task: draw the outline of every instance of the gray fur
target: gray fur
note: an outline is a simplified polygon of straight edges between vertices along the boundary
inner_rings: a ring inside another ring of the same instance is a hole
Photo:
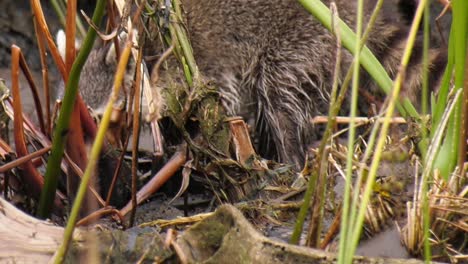
[[[302,164],[306,148],[315,138],[315,133],[310,121],[313,116],[327,114],[335,60],[336,44],[332,35],[295,0],[182,0],[187,19],[187,26],[196,60],[203,75],[214,81],[219,88],[223,104],[230,115],[242,115],[247,120],[255,120],[255,130],[258,140],[258,152],[263,156],[298,165]],[[397,6],[400,0],[387,0],[373,30],[367,44],[383,63],[392,77],[396,74],[408,31],[408,23],[399,15]],[[113,81],[116,65],[105,60],[108,47],[93,50],[84,68],[80,81],[81,93],[87,104],[94,108],[101,108],[108,98]],[[407,76],[408,81],[402,94],[410,98],[414,101],[418,98],[421,72],[419,66],[420,58],[416,56],[412,61]],[[339,16],[352,28],[355,23],[355,1],[345,0],[336,0]],[[439,69],[445,60],[444,54],[436,51],[431,51],[432,69]],[[348,51],[342,54],[342,71],[348,69],[352,58]],[[371,80],[363,76],[361,87],[371,92],[376,91]],[[365,6],[366,22],[375,4],[376,0],[366,0]],[[155,41],[149,49],[159,46]],[[434,74],[436,81],[440,74]],[[323,1],[327,6],[331,1]]]
[[[197,62],[203,74],[216,81],[225,106],[230,114],[248,116],[252,111],[256,113],[256,130],[259,141],[259,153],[289,163],[302,164],[306,146],[315,138],[310,120],[314,116],[327,113],[335,59],[335,41],[331,34],[295,0],[273,0],[267,1],[253,0],[187,0],[183,2],[188,19],[188,29]],[[395,43],[394,39],[404,37],[409,27],[399,22],[397,13],[386,14],[383,12],[376,24],[368,44],[375,53],[382,58],[390,72],[396,72],[403,45]],[[355,1],[336,0],[339,16],[353,28],[355,22]],[[343,52],[342,68],[347,69],[353,57],[347,52]],[[366,5],[366,21],[374,6],[376,0],[367,0]],[[387,5],[396,5],[394,1]],[[330,1],[324,1],[327,6]]]
[[[93,49],[90,53],[81,73],[81,77],[79,83],[80,93],[84,101],[98,114],[102,114],[104,111],[112,91],[117,65],[115,50],[113,43]],[[127,69],[124,76],[124,79],[119,96],[119,99],[114,106],[119,108],[124,107],[123,103],[124,103],[126,96],[132,87],[133,77],[135,70],[135,63],[131,59],[127,66]]]

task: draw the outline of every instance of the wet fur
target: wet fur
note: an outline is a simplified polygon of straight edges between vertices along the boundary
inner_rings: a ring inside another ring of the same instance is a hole
[[[111,94],[113,87],[115,75],[117,68],[117,59],[113,42],[106,44],[98,44],[98,47],[93,49],[90,53],[81,73],[79,84],[81,96],[88,106],[89,106],[98,114],[102,114],[104,111]],[[135,69],[135,64],[133,60],[130,60],[127,67],[124,77],[123,85],[119,95],[118,100],[115,104],[115,107],[123,109],[125,100],[132,86]],[[123,43],[122,39],[120,42]]]
[[[187,0],[182,2],[188,19],[187,25],[196,60],[203,74],[216,81],[225,107],[231,115],[241,115],[248,119],[255,113],[255,129],[259,142],[259,153],[264,156],[295,164],[302,164],[306,146],[314,139],[314,132],[310,121],[313,116],[327,114],[335,60],[335,41],[331,34],[295,0],[252,1],[248,0]],[[381,60],[392,77],[396,74],[409,28],[408,23],[397,11],[396,1],[387,1],[372,32],[368,45]],[[419,68],[409,70],[403,94],[415,101],[418,96],[421,77]],[[353,28],[356,8],[354,1],[341,0],[335,1],[341,18]],[[348,68],[352,59],[348,52],[344,52],[342,60],[342,72]],[[370,0],[365,3],[366,22],[375,4],[376,0]],[[367,84],[369,90],[375,91],[375,86],[368,77],[362,83]],[[431,51],[433,61],[439,56],[437,52]],[[419,64],[421,60],[414,55],[413,64]],[[324,1],[324,5],[329,5],[329,1]]]
[[[182,0],[183,7],[186,14],[188,31],[196,60],[202,74],[208,79],[213,80],[219,89],[223,104],[230,115],[241,115],[248,121],[252,120],[258,144],[258,153],[264,157],[298,165],[302,164],[307,146],[318,137],[310,121],[315,115],[323,115],[327,113],[335,60],[336,44],[333,36],[295,0]],[[386,0],[367,44],[382,63],[392,78],[396,75],[409,29],[408,13],[401,12],[401,0]],[[93,108],[101,108],[107,101],[113,82],[116,63],[105,59],[110,47],[104,46],[93,51],[84,67],[80,81],[81,94],[86,102]],[[421,51],[422,41],[418,40],[414,49],[415,53],[410,62],[402,95],[417,103],[421,81]],[[445,64],[447,54],[433,48],[430,52],[431,62],[431,84],[435,88]],[[336,3],[340,17],[352,28],[355,23],[355,1],[339,0]],[[379,90],[370,78],[364,72],[361,83],[361,88],[375,95]],[[342,73],[347,70],[352,60],[351,54],[345,50],[342,54]],[[377,0],[366,0],[365,5],[365,20],[367,22]],[[160,48],[159,39],[155,38],[152,42],[148,42],[151,50]],[[325,6],[331,1],[324,1]]]

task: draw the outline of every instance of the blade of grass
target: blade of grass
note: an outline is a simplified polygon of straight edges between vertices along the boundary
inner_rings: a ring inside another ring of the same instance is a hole
[[[355,55],[355,61],[353,65],[352,98],[351,100],[350,115],[351,120],[349,125],[347,161],[346,162],[346,177],[343,212],[341,226],[343,227],[347,225],[349,211],[353,209],[346,204],[349,204],[352,173],[354,150],[354,143],[356,131],[355,122],[355,118],[357,115],[357,107],[359,91],[360,51],[360,40],[362,28],[363,12],[363,0],[359,0],[357,5],[356,22],[356,41],[354,57]],[[351,263],[355,251],[349,249],[346,242],[350,237],[352,229],[344,228],[341,232],[342,237],[340,240],[339,257],[338,259],[340,263]]]
[[[423,65],[422,96],[421,101],[422,99],[422,115],[426,116],[427,112],[428,79],[429,59],[429,34],[430,12],[430,2],[425,6],[424,15],[424,28],[423,51]],[[424,194],[422,210],[423,220],[424,253],[424,259],[429,262],[431,258],[431,252],[429,240],[430,234],[430,222],[429,205],[427,197],[425,194],[427,193],[427,178],[423,177],[422,185],[422,193]],[[421,126],[422,128],[422,139],[420,143],[420,148],[426,150],[422,154],[423,160],[427,153],[427,148],[428,132],[425,126]]]
[[[422,68],[422,75],[421,108],[421,116],[425,117],[428,113],[428,105],[429,85],[428,81],[429,69],[429,52],[430,22],[430,2],[425,6],[424,17],[423,49]],[[418,148],[420,149],[423,160],[426,155],[428,146],[427,145],[429,139],[428,136],[428,130],[423,120],[421,127],[421,134],[422,138],[418,144]]]
[[[461,170],[466,159],[466,135],[467,131],[466,126],[468,125],[466,121],[468,108],[467,106],[468,102],[468,87],[464,87],[466,83],[465,80],[466,76],[465,75],[468,71],[466,70],[467,66],[466,60],[467,56],[468,18],[468,2],[466,1],[454,0],[452,4],[453,6],[453,16],[455,29],[455,50],[456,54],[455,61],[455,84],[458,89],[463,89],[463,97],[461,109],[461,117],[460,132],[458,136],[455,140],[457,140],[459,146],[458,159],[459,170]]]
[[[353,260],[351,258],[354,253],[358,243],[361,233],[367,206],[369,202],[382,152],[385,142],[390,123],[390,120],[394,113],[405,71],[408,64],[411,53],[415,40],[418,29],[427,0],[421,0],[416,11],[409,35],[407,44],[404,51],[399,72],[395,81],[391,96],[385,117],[377,143],[374,156],[370,168],[362,198],[359,204],[359,210],[356,215],[356,219],[350,218],[352,229],[353,227],[352,235],[349,242],[351,243],[347,248],[348,254],[346,254],[347,259],[345,263],[349,263]],[[353,211],[350,215],[354,215]]]
[[[450,38],[449,41],[449,63],[451,58],[453,58],[455,78],[455,89],[462,89],[464,84],[465,62],[466,56],[468,29],[468,2],[461,0],[452,1],[453,18]],[[439,169],[442,176],[446,181],[454,169],[457,163],[461,159],[464,154],[459,155],[460,146],[466,144],[464,143],[460,144],[460,140],[465,140],[460,134],[462,121],[461,118],[461,114],[462,102],[458,102],[454,115],[451,118],[445,139],[442,147],[435,162],[435,169]],[[439,108],[437,113],[441,112],[444,105],[443,100],[438,106]]]
[[[65,8],[63,5],[63,4],[62,0],[52,0],[50,1],[53,8],[58,17],[60,22],[62,24],[62,28],[66,26],[65,12]]]
[[[422,210],[421,214],[423,217],[423,226],[424,230],[423,234],[424,238],[424,250],[425,260],[429,261],[431,257],[431,253],[429,239],[429,235],[430,219],[428,198],[426,194],[428,189],[428,182],[430,182],[430,177],[432,172],[435,165],[435,161],[440,153],[441,142],[443,141],[444,132],[450,119],[453,117],[457,102],[459,101],[461,90],[459,89],[456,93],[452,102],[448,106],[441,119],[440,125],[436,129],[428,150],[428,154],[424,162],[425,166],[422,176],[422,187],[421,196],[417,199],[422,202]]]
[[[432,127],[438,127],[447,104],[447,99],[449,95],[451,82],[454,66],[454,52],[453,27],[449,39],[447,65],[443,76],[438,94],[437,100],[434,106],[432,113]],[[431,138],[434,136],[434,131],[437,129],[432,129],[430,134]]]

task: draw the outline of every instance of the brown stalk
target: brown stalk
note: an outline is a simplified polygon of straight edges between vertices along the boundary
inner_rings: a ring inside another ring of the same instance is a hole
[[[19,70],[21,53],[20,48],[13,44],[11,48],[12,56],[12,66],[11,64],[12,74],[11,78],[12,84],[13,107],[14,111],[14,136],[17,156],[22,157],[29,154],[26,145],[24,136],[23,119],[19,86]],[[24,170],[21,176],[25,184],[26,189],[31,193],[33,197],[38,198],[41,192],[44,182],[43,178],[33,165],[31,161],[27,161],[20,167]]]
[[[74,62],[76,53],[75,50],[76,23],[76,15],[77,11],[76,4],[76,0],[67,0],[66,25],[66,43],[65,62],[65,66],[67,73],[69,73]]]
[[[85,146],[83,129],[81,123],[80,105],[75,103],[70,123],[66,146],[67,153],[74,162],[81,170],[85,169],[88,162],[87,152]],[[68,75],[74,62],[76,53],[75,48],[76,22],[76,0],[70,0],[67,2],[66,31],[66,42],[65,67]],[[72,183],[68,186],[71,188],[70,192],[74,193],[78,187],[79,179],[72,173],[67,174],[67,182]],[[66,83],[69,78],[65,78]]]
[[[106,200],[106,206],[110,205],[110,200],[118,178],[125,153],[123,150],[119,158],[118,163],[112,179],[111,185],[110,185]],[[135,91],[132,93],[130,93],[128,106],[127,113],[131,110],[134,102],[134,97]],[[130,138],[130,133],[126,133],[126,136],[123,148],[124,150],[127,149]],[[116,48],[116,52],[117,60],[121,59],[120,58],[120,49],[117,48],[119,43],[114,41],[114,47]],[[127,118],[126,126],[129,132],[132,118]],[[114,27],[115,21],[109,21],[110,27]],[[138,133],[133,132],[134,138],[138,137]],[[109,9],[112,3],[108,3],[107,7],[109,13]],[[109,20],[115,16],[110,13],[110,15]],[[135,85],[137,86],[140,80],[136,80]],[[111,8],[110,12],[114,12],[114,8]],[[141,61],[138,61],[136,65],[140,65]],[[136,70],[138,71],[139,66]],[[117,37],[113,39],[118,39]],[[109,1],[112,2],[114,1]]]
[[[307,247],[318,248],[320,244],[320,236],[322,225],[323,212],[320,212],[324,209],[321,205],[325,203],[320,199],[326,199],[325,196],[327,185],[328,158],[328,156],[331,148],[326,146],[322,153],[322,157],[318,161],[313,163],[314,165],[314,169],[319,169],[319,176],[317,180],[317,183],[315,192],[316,194],[313,199],[312,208],[310,213],[311,217],[306,242]],[[318,166],[317,166],[319,162],[322,163]]]
[[[68,73],[65,68],[65,65],[62,59],[56,46],[53,38],[48,28],[42,9],[41,5],[39,0],[31,0],[30,2],[32,10],[39,28],[43,36],[45,36],[49,49],[56,65],[64,80],[66,80],[68,76]]]
[[[91,18],[87,16],[85,12],[83,11],[81,11],[81,13],[84,19],[88,24],[89,27],[94,29],[96,32],[97,36],[103,40],[104,41],[108,41],[114,39],[118,34],[118,28],[116,28],[109,33],[107,35],[105,32],[101,32],[99,26],[93,23]]]
[[[46,147],[50,147],[51,143],[50,139],[41,132],[31,121],[28,117],[22,114],[22,121],[23,125],[22,128],[26,130],[26,131],[33,140],[39,142],[42,146]],[[5,111],[10,118],[10,119],[15,120],[15,115],[14,104],[12,98],[8,96],[3,102],[5,107]],[[65,196],[61,192],[57,192],[57,196],[55,202],[55,206],[59,209],[63,209],[63,204],[59,200],[65,200]]]
[[[42,107],[39,96],[39,93],[37,88],[35,84],[30,70],[22,53],[20,51],[19,56],[19,61],[21,69],[26,78],[31,89],[37,113],[37,116],[41,130],[44,134],[46,131],[43,116]]]
[[[92,213],[81,219],[77,222],[76,226],[80,226],[87,225],[91,224],[104,216],[111,214],[117,216],[122,224],[124,220],[124,218],[123,217],[117,209],[108,207],[104,207],[106,208],[101,208],[98,210]]]
[[[133,226],[134,221],[138,202],[137,199],[137,180],[138,158],[138,152],[140,125],[140,106],[141,104],[140,99],[141,81],[142,75],[140,66],[142,62],[142,51],[140,48],[136,61],[137,61],[136,65],[135,87],[133,107],[133,130],[132,153],[132,194],[131,201],[132,205],[131,209],[130,226]],[[143,7],[146,3],[142,3],[132,19],[133,24],[138,28],[139,34],[143,31],[140,23],[138,23]],[[132,27],[130,24],[129,29],[129,35],[127,41],[132,41]],[[122,14],[123,18],[129,16],[129,14]]]
[[[141,71],[141,67],[136,67],[136,76],[135,87],[133,107],[133,125],[132,132],[133,130],[132,153],[132,164],[131,168],[132,174],[132,192],[131,196],[132,208],[130,220],[130,226],[133,226],[136,212],[137,202],[137,181],[138,159],[138,147],[139,143],[140,123],[140,109],[141,101],[140,103],[141,83],[141,78],[142,76]],[[137,61],[137,65],[141,65],[142,57],[142,51],[140,50],[138,54]]]
[[[80,117],[80,112],[79,105],[75,104],[73,112],[71,121],[69,125],[69,129],[66,148],[66,152],[70,157],[78,166],[83,171],[86,167],[88,160],[87,154],[85,146],[83,129],[82,129]],[[77,189],[78,183],[76,183],[77,185],[72,187],[73,192]]]
[[[337,212],[329,229],[322,240],[319,247],[320,249],[325,250],[327,246],[331,243],[333,239],[339,231],[340,229],[340,224],[342,213],[341,205],[340,207],[337,211]]]
[[[244,121],[240,118],[241,119],[234,119],[229,121],[230,130],[232,135],[232,138],[234,143],[236,156],[237,161],[244,166],[245,166],[250,159],[256,155],[251,142],[250,137],[247,126]]]
[[[46,135],[50,136],[52,132],[52,126],[50,106],[50,92],[48,72],[48,68],[46,60],[46,54],[45,41],[43,33],[39,29],[37,25],[37,21],[35,19],[33,22],[38,46],[42,71],[42,80],[44,95],[46,114]]]
[[[41,159],[43,158],[38,157],[31,159],[31,160],[33,164],[36,168],[44,164],[43,160]]]
[[[63,78],[64,82],[66,82],[68,78],[68,72],[55,44],[52,36],[48,28],[42,9],[40,2],[37,0],[31,0],[31,6],[39,29],[46,40],[50,51],[57,67]],[[69,138],[73,137],[78,140],[81,144],[77,144],[80,149],[74,154],[70,154],[73,156],[82,156],[84,153],[84,143],[82,138],[78,138],[84,133],[78,128],[77,120],[81,120],[84,124],[84,128],[87,133],[88,134],[94,137],[96,133],[96,126],[88,112],[87,109],[80,96],[78,96],[73,116],[75,122],[71,122],[70,130],[76,132]],[[67,18],[74,21],[76,14],[76,1],[70,2],[69,6],[74,3],[73,7],[66,7],[75,10],[73,14],[69,13]],[[74,50],[74,37],[72,43],[69,39],[70,33],[67,33],[67,45],[73,45],[73,52]],[[67,46],[67,48],[67,53],[72,53]],[[70,57],[74,59],[74,54]],[[75,110],[79,108],[79,111]]]
[[[31,137],[36,141],[40,143],[44,147],[52,145],[50,139],[41,132],[32,122],[27,116],[23,115],[22,114],[23,124],[24,128],[29,135]],[[13,120],[14,120],[14,110],[13,101],[11,98],[7,98],[4,102],[5,108],[5,110],[8,116]]]
[[[77,96],[77,101],[74,103],[79,107],[80,113],[80,122],[81,120],[83,130],[87,136],[88,135],[91,138],[95,138],[95,137],[97,133],[97,128],[96,124],[94,120],[91,116],[87,108],[87,107],[79,94]],[[103,151],[105,151],[105,149],[106,145],[102,146],[104,147]]]
[[[147,199],[159,189],[165,182],[172,177],[179,168],[183,166],[186,161],[186,148],[184,144],[172,157],[156,175],[145,185],[138,191],[136,199],[138,204]],[[125,216],[133,207],[131,200],[125,207],[120,210],[121,214]]]
[[[48,28],[42,9],[41,5],[39,0],[30,0],[32,11],[35,16],[35,20],[38,26],[36,27],[39,29],[40,33],[45,39],[48,45],[50,51],[57,67],[62,76],[65,82],[68,78],[68,72],[56,46],[53,38]],[[83,123],[83,127],[87,134],[94,137],[97,131],[96,126],[92,118],[89,114],[87,110],[86,106],[79,95],[75,104],[79,105],[81,122]],[[76,10],[75,13],[76,16]]]
[[[35,20],[37,24],[38,34],[43,36],[47,42],[50,51],[57,67],[62,76],[64,82],[67,82],[69,71],[74,60],[75,54],[75,43],[74,39],[75,33],[76,0],[69,1],[67,9],[67,27],[66,60],[67,64],[64,63],[60,55],[48,28],[39,0],[31,0],[31,7],[35,16]],[[86,167],[87,161],[86,151],[84,145],[84,139],[80,119],[81,121],[81,116],[86,116],[85,114],[79,115],[83,112],[88,112],[80,97],[78,98],[74,110],[72,120],[75,120],[70,123],[68,140],[67,141],[67,148],[72,159],[83,169]]]
[[[48,146],[37,151],[16,159],[2,166],[0,166],[0,173],[4,173],[14,168],[22,165],[27,162],[32,160],[33,159],[41,156],[50,151],[51,147],[49,146]]]
[[[10,146],[1,138],[0,139],[0,155],[2,159],[6,159],[4,158],[9,154],[13,152]]]

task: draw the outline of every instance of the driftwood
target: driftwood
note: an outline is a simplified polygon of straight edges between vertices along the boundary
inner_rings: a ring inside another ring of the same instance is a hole
[[[152,228],[138,228],[125,231],[117,230],[104,230],[97,228],[93,231],[77,228],[74,233],[73,240],[66,262],[76,263],[78,259],[85,263],[90,263],[89,258],[100,260],[97,262],[116,263],[134,263],[138,261],[146,261],[169,262],[174,257],[172,251],[164,246],[164,242],[157,232]],[[0,263],[50,263],[55,253],[62,241],[64,228],[56,226],[49,222],[36,219],[24,213],[0,197]],[[83,257],[88,258],[83,261]]]
[[[63,228],[56,226],[49,222],[37,220],[21,211],[7,202],[2,198],[0,198],[0,262],[17,263],[29,263],[33,262],[42,263],[47,263],[60,244],[63,236]],[[75,234],[76,239],[80,231],[78,230]]]
[[[114,263],[116,261],[123,263],[133,263],[137,261],[144,261],[171,263],[177,263],[182,259],[191,263],[330,263],[336,263],[336,255],[318,250],[276,242],[261,235],[254,228],[235,207],[228,205],[223,205],[214,214],[185,231],[176,241],[171,243],[172,247],[177,253],[166,247],[161,237],[151,228],[136,228],[125,231],[113,230],[100,230],[95,233],[77,228],[74,234],[74,242],[68,257],[69,263],[81,257],[83,253],[89,251],[90,247],[95,251],[98,262]],[[63,229],[45,221],[41,221],[27,215],[0,198],[0,262],[19,263],[46,263],[52,260],[55,251],[61,242]],[[356,256],[354,263],[424,263],[418,260],[370,258]],[[94,239],[89,235],[93,233]]]

